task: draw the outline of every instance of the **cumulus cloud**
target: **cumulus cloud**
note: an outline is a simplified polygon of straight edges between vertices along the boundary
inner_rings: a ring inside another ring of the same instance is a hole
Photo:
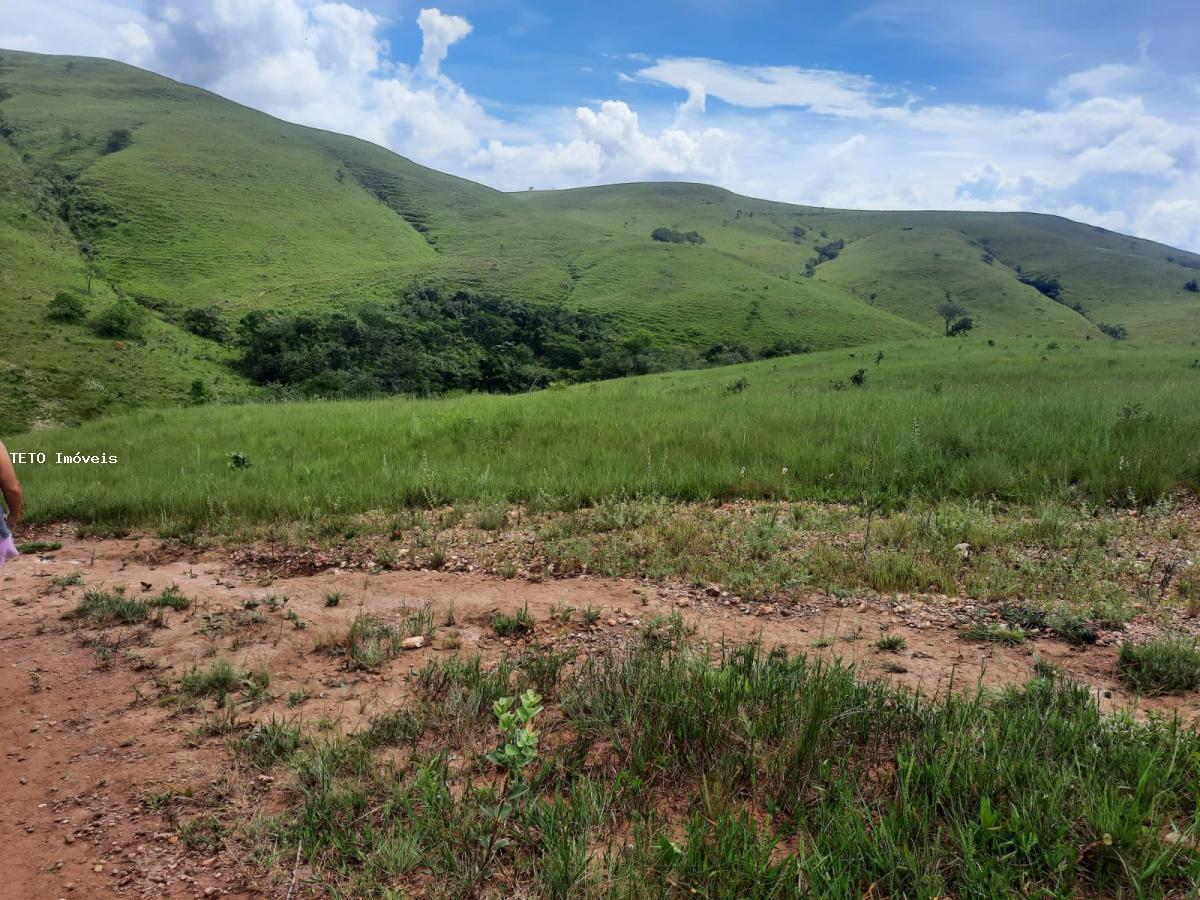
[[[452,78],[452,57],[472,34],[471,21],[435,8],[421,9],[413,22],[388,21],[358,0],[143,0],[56,0],[5,0],[7,16],[0,24],[0,46],[116,57],[204,87],[285,119],[364,137],[431,166],[505,188],[556,187],[642,179],[684,179],[716,182],[743,193],[826,207],[1024,209],[1055,213],[1191,248],[1200,248],[1200,124],[1194,102],[1200,83],[1181,80],[1167,97],[1145,47],[1136,64],[1108,63],[1054,78],[1036,109],[932,102],[858,73],[792,66],[750,66],[697,57],[662,58],[627,55],[613,62],[639,66],[632,75],[615,72],[614,87],[632,99],[599,99],[566,109],[537,108],[525,118],[504,117]],[[397,27],[420,29],[423,43],[418,60],[396,60],[383,34]]]
[[[472,30],[470,23],[463,17],[443,14],[438,8],[427,8],[420,11],[417,21],[423,36],[423,43],[420,61],[422,69],[429,75],[437,75],[441,64],[447,56],[449,47],[469,35]]]

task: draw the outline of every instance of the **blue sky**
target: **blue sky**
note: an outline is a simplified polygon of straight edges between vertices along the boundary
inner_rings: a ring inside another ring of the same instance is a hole
[[[506,189],[558,187],[641,179],[683,179],[715,183],[752,195],[829,207],[1025,209],[1054,213],[1200,250],[1200,10],[1180,0],[1143,3],[1008,0],[998,5],[896,0],[836,4],[731,0],[571,3],[466,1],[434,5],[378,0],[0,0],[0,47],[116,57],[204,87],[290,120],[360,135],[428,165]]]

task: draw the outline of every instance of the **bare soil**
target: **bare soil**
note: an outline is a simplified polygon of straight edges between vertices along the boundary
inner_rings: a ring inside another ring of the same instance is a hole
[[[751,641],[851,660],[864,672],[928,694],[1022,683],[1030,677],[1035,657],[1057,664],[1073,678],[1092,687],[1104,708],[1176,714],[1193,725],[1200,719],[1200,697],[1139,698],[1132,695],[1114,677],[1118,640],[1105,635],[1097,646],[1076,647],[1045,637],[1013,647],[964,640],[952,609],[912,598],[903,610],[875,598],[835,599],[818,593],[784,605],[746,604],[709,589],[586,576],[532,583],[467,572],[398,571],[340,568],[275,578],[266,551],[251,563],[224,551],[197,552],[151,539],[83,540],[58,536],[65,546],[55,553],[23,557],[0,570],[0,730],[5,744],[0,766],[0,831],[5,861],[0,898],[282,896],[287,887],[256,885],[241,861],[222,852],[188,848],[171,816],[154,811],[153,797],[169,791],[199,799],[226,788],[234,760],[223,738],[198,734],[199,717],[155,701],[165,680],[223,657],[239,667],[270,670],[270,698],[244,713],[251,721],[280,716],[350,731],[407,699],[410,674],[431,658],[458,652],[494,659],[526,641],[572,646],[583,654],[607,652],[633,638],[654,618],[678,610],[702,639]],[[339,657],[313,649],[322,635],[343,634],[360,611],[386,619],[429,603],[437,632],[423,648],[407,651],[375,673],[348,672]],[[143,625],[95,629],[61,619],[89,589],[125,587],[130,597],[152,596],[173,584],[194,602],[185,612],[166,611],[165,626]],[[517,641],[498,638],[490,628],[491,615],[527,607],[536,623],[535,634]],[[880,653],[873,644],[884,633],[902,634],[908,644],[901,653]],[[84,586],[57,587],[54,579],[80,572]],[[569,624],[552,615],[568,606],[576,610]],[[582,610],[599,610],[595,624],[583,624]],[[333,591],[343,595],[336,608],[325,604]]]

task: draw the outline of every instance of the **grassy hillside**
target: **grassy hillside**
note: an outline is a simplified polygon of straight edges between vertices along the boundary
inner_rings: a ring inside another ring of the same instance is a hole
[[[1134,344],[1187,344],[1200,330],[1200,296],[1182,289],[1200,271],[1200,256],[1055,218],[1020,214],[841,211],[760,201],[699,184],[639,184],[561,191],[506,194],[420,166],[364,141],[289,124],[197,89],[116,62],[0,51],[0,300],[7,312],[0,330],[0,430],[76,420],[130,407],[185,403],[195,380],[214,398],[237,399],[258,391],[229,368],[230,346],[198,338],[181,328],[182,315],[193,306],[215,306],[230,326],[248,310],[322,309],[394,299],[411,284],[469,289],[537,302],[556,302],[607,316],[619,336],[636,334],[658,348],[728,345],[754,353],[780,340],[818,350],[941,334],[936,305],[947,298],[967,308],[977,327],[967,340],[1106,340],[1099,324],[1124,324]],[[150,310],[143,341],[97,338],[86,324],[49,323],[46,306],[60,289],[81,295],[92,318],[122,294]],[[660,226],[700,234],[704,243],[661,243],[649,237]],[[1022,276],[1058,279],[1057,301],[1020,282]]]
[[[1151,501],[1178,486],[1200,487],[1200,370],[1184,352],[1077,341],[1053,351],[1029,343],[991,346],[935,339],[848,351],[832,351],[740,366],[601,382],[516,396],[478,395],[448,399],[286,404],[141,412],[73,429],[51,429],[12,440],[11,450],[117,455],[117,465],[20,465],[33,520],[72,519],[106,525],[191,528],[299,520],[465,500],[524,500],[541,508],[569,508],[613,496],[643,494],[687,499],[737,496],[852,499],[960,496],[1034,501],[1057,495],[1093,504]],[[249,457],[248,468],[230,467],[233,451]],[[864,384],[855,385],[851,376],[865,368]]]

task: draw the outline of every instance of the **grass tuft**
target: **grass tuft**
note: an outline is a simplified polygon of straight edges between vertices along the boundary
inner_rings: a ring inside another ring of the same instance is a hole
[[[1126,643],[1121,646],[1118,661],[1118,672],[1122,679],[1139,692],[1153,694],[1182,693],[1200,688],[1200,650],[1195,639],[1184,635],[1176,635],[1157,639],[1141,644]]]

